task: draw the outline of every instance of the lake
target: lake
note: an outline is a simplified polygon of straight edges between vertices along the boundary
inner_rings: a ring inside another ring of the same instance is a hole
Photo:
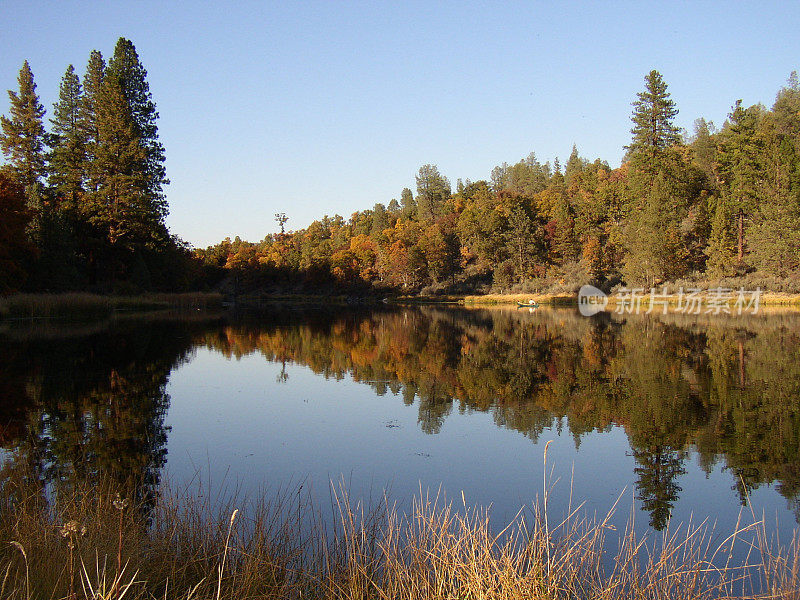
[[[137,478],[154,494],[165,480],[180,487],[199,481],[252,494],[302,486],[317,502],[328,502],[331,482],[344,482],[351,496],[374,502],[386,495],[402,507],[421,491],[439,492],[461,504],[489,506],[496,522],[505,522],[550,489],[550,508],[560,514],[581,503],[588,514],[604,515],[619,500],[616,520],[623,524],[632,513],[640,530],[662,530],[668,524],[709,521],[724,538],[741,518],[745,523],[763,515],[770,531],[787,540],[797,525],[800,499],[800,314],[788,312],[741,316],[600,314],[588,319],[573,309],[473,309],[424,306],[369,309],[275,309],[257,314],[186,318],[125,317],[99,324],[5,324],[0,331],[0,441],[5,469],[24,462],[47,481],[106,475]]]

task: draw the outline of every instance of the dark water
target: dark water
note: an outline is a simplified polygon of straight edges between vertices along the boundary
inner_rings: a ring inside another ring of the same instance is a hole
[[[560,511],[584,501],[588,513],[604,514],[620,495],[620,519],[626,520],[632,508],[639,527],[660,530],[668,523],[710,521],[725,536],[745,510],[744,522],[764,515],[771,531],[786,537],[795,529],[800,508],[800,314],[784,313],[742,317],[600,315],[589,319],[572,310],[468,310],[423,307],[398,310],[277,310],[258,316],[209,319],[125,319],[106,324],[79,326],[7,326],[0,330],[0,434],[5,469],[33,467],[43,480],[66,480],[104,475],[139,478],[154,495],[163,479],[179,485],[198,478],[231,484],[246,492],[300,485],[327,500],[330,481],[345,480],[352,496],[380,498],[385,488],[401,505],[421,490],[443,490],[451,498],[488,506],[501,522],[543,494],[543,447],[549,441],[547,471],[552,472],[550,506]]]

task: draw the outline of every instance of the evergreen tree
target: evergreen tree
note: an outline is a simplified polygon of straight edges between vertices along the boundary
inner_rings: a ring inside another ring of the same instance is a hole
[[[163,186],[169,183],[166,177],[164,148],[158,138],[157,120],[159,116],[146,79],[147,73],[140,61],[134,45],[127,39],[119,38],[113,56],[109,62],[106,74],[106,78],[117,79],[128,103],[135,130],[146,157],[145,170],[147,191],[151,204],[150,208],[157,213],[160,219],[166,218],[167,206],[164,197]]]
[[[523,203],[519,202],[513,208],[508,218],[508,229],[505,236],[506,249],[514,267],[515,277],[520,283],[531,274],[531,265],[539,253],[536,226],[528,208]]]
[[[576,146],[574,143],[573,145],[571,153],[566,165],[564,176],[566,186],[570,186],[575,178],[581,174],[587,166],[588,162],[580,157]]]
[[[796,145],[800,145],[800,83],[797,72],[793,71],[788,78],[787,85],[778,92],[772,111],[774,115],[777,129],[779,134],[791,137]]]
[[[389,227],[389,215],[385,206],[381,203],[376,203],[373,208],[372,221],[369,234],[376,239],[380,237],[383,233],[383,231]]]
[[[96,157],[99,141],[97,120],[98,106],[105,76],[106,65],[101,53],[95,49],[90,55],[83,81],[83,95],[80,110],[80,126],[85,144],[86,160],[84,177],[88,190],[96,192],[100,186],[100,174],[97,170]]]
[[[11,172],[25,189],[29,208],[41,210],[41,196],[40,181],[46,174],[46,163],[45,150],[46,134],[43,122],[45,111],[36,92],[36,87],[33,74],[27,61],[25,61],[18,75],[19,92],[8,91],[11,104],[10,117],[0,116],[0,147],[9,161]]]
[[[655,181],[649,193],[638,203],[638,207],[629,218],[625,231],[628,252],[622,271],[626,283],[630,286],[643,284],[648,287],[656,286],[661,281],[673,279],[684,274],[685,266],[685,248],[681,243],[679,230],[675,219],[664,213],[672,200],[664,176],[659,176]]]
[[[673,120],[678,112],[660,73],[654,70],[645,77],[645,90],[637,95],[631,119],[634,125],[631,131],[633,135],[630,145],[626,146],[630,169],[628,184],[630,192],[629,216],[625,230],[626,245],[628,252],[623,270],[627,284],[644,283],[652,285],[661,280],[681,275],[686,270],[689,257],[682,236],[692,204],[698,200],[697,171],[691,168],[689,154],[681,145],[681,135]],[[698,250],[702,258],[703,242]]]
[[[81,125],[81,108],[83,103],[82,86],[73,66],[69,65],[61,83],[59,99],[54,105],[52,124],[52,133],[50,141],[51,151],[49,158],[49,183],[59,199],[65,213],[74,214],[78,207],[79,198],[84,188],[84,175],[86,168],[86,155],[84,131]]]
[[[107,68],[94,105],[97,128],[97,143],[93,150],[93,174],[96,178],[97,190],[91,194],[90,219],[103,229],[110,243],[131,250],[139,248],[155,248],[168,241],[164,221],[168,210],[162,186],[168,183],[164,167],[164,150],[158,138],[156,121],[158,117],[146,78],[146,73],[131,42],[121,37]]]
[[[705,177],[705,185],[708,190],[716,190],[718,187],[718,175],[716,171],[717,165],[717,150],[714,132],[714,124],[701,118],[695,120],[694,126],[695,132],[691,144],[692,157],[694,162],[703,173]]]
[[[400,205],[402,216],[407,219],[413,218],[416,214],[417,204],[413,196],[413,192],[408,188],[404,188],[401,193]]]
[[[749,218],[758,202],[760,182],[763,174],[763,154],[764,140],[761,135],[759,128],[764,116],[764,109],[759,104],[745,109],[739,99],[735,104],[721,133],[718,151],[719,170],[723,188],[723,196],[728,204],[728,213],[736,220],[737,238],[737,258],[740,263],[744,260],[745,246],[745,220]]]
[[[501,165],[494,168],[491,173],[491,177],[492,191],[497,193],[509,186],[510,182],[510,169],[508,163],[505,162]]]
[[[760,162],[762,166],[762,174],[757,185],[757,201],[747,233],[750,244],[750,262],[757,268],[783,278],[800,268],[800,180],[800,159],[797,148],[797,141],[792,131],[800,125],[800,115],[795,116],[794,123],[782,118],[779,122],[774,112],[766,114],[759,126],[759,136],[762,142]]]
[[[147,237],[151,224],[147,220],[145,153],[137,134],[128,103],[118,79],[108,77],[102,88],[97,116],[99,142],[95,148],[94,169],[98,176],[99,189],[91,195],[88,208],[90,222],[101,229],[111,245],[121,244],[129,249],[134,249],[142,239]]]
[[[634,125],[631,131],[633,138],[631,144],[625,147],[635,168],[644,172],[650,182],[664,169],[666,157],[666,150],[681,142],[679,128],[673,123],[678,111],[667,90],[667,85],[658,71],[652,70],[645,78],[645,91],[637,94],[638,99],[633,104],[634,110],[631,119]]]
[[[713,276],[721,276],[733,274],[736,261],[736,240],[735,235],[731,228],[731,220],[727,202],[720,200],[716,205],[709,242],[705,252],[708,257],[707,268],[708,273]]]
[[[436,165],[426,164],[421,167],[416,177],[417,193],[417,216],[419,221],[431,221],[443,215],[445,202],[449,199],[451,192],[450,184],[447,178],[441,175]]]

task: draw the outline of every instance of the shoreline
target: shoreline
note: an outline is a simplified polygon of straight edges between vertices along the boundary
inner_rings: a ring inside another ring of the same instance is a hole
[[[518,302],[527,302],[532,299],[537,303],[554,306],[578,306],[578,294],[487,294],[485,295],[469,295],[460,297],[463,305],[513,305]],[[783,306],[796,308],[800,311],[800,294],[777,292],[762,292],[759,301],[759,306]],[[660,305],[665,300],[670,306],[677,305],[687,297],[682,298],[677,294],[673,294],[666,297],[656,297],[656,303]],[[623,302],[630,303],[630,297],[612,293],[608,298],[608,307],[614,307]],[[706,304],[709,299],[715,298],[715,294],[706,290],[696,296]],[[638,300],[643,307],[648,307],[651,299],[649,293],[638,296]],[[730,301],[735,302],[735,292]]]
[[[73,320],[106,318],[116,314],[138,312],[145,313],[171,310],[184,311],[204,311],[221,309],[223,305],[223,295],[218,293],[199,292],[160,294],[149,294],[138,296],[119,296],[77,292],[54,294],[17,294],[0,297],[0,322],[54,319]]]
[[[78,320],[104,318],[123,313],[147,313],[171,310],[184,311],[216,311],[230,309],[259,309],[277,305],[303,307],[319,305],[341,306],[446,305],[470,307],[497,306],[514,306],[518,303],[533,300],[540,305],[552,307],[578,307],[578,293],[455,294],[438,296],[404,295],[381,297],[377,294],[372,295],[256,294],[239,296],[234,302],[217,292],[156,293],[137,296],[120,296],[78,292],[54,294],[14,294],[0,298],[0,322],[43,320],[48,319]],[[763,291],[758,298],[758,307],[781,307],[792,310],[800,310],[800,293],[773,292]],[[607,297],[606,311],[613,310],[624,304],[626,313],[635,312],[637,306],[645,311],[650,308],[651,294],[640,292],[633,302],[630,294],[612,294]],[[674,313],[676,307],[685,306],[688,298],[687,294],[662,296],[656,293],[653,312],[660,312],[662,306]],[[693,300],[702,307],[703,313],[721,297],[712,288],[693,295]],[[726,295],[727,302],[718,313],[727,306],[731,312],[735,312],[738,289]],[[745,292],[744,307],[752,300],[749,292]]]

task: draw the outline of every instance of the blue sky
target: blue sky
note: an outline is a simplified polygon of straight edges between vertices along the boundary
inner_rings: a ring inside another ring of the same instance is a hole
[[[167,152],[169,224],[173,232],[199,247],[236,235],[255,241],[276,230],[274,212],[286,212],[289,230],[301,228],[325,214],[349,214],[398,197],[403,187],[414,188],[414,175],[422,164],[434,163],[451,179],[487,179],[494,165],[519,160],[534,150],[540,160],[566,159],[574,142],[584,158],[602,158],[617,167],[629,137],[631,105],[649,69],[660,70],[680,111],[677,124],[688,129],[701,116],[721,125],[735,100],[770,105],[792,70],[800,69],[800,3],[792,2],[371,2],[225,3],[199,2],[37,2],[4,0],[0,5],[0,89],[14,88],[21,62],[28,58],[49,115],[65,68],[71,62],[82,75],[91,49],[109,56],[119,35],[130,38],[137,47],[160,113],[159,132]],[[9,109],[3,98],[0,113]]]

